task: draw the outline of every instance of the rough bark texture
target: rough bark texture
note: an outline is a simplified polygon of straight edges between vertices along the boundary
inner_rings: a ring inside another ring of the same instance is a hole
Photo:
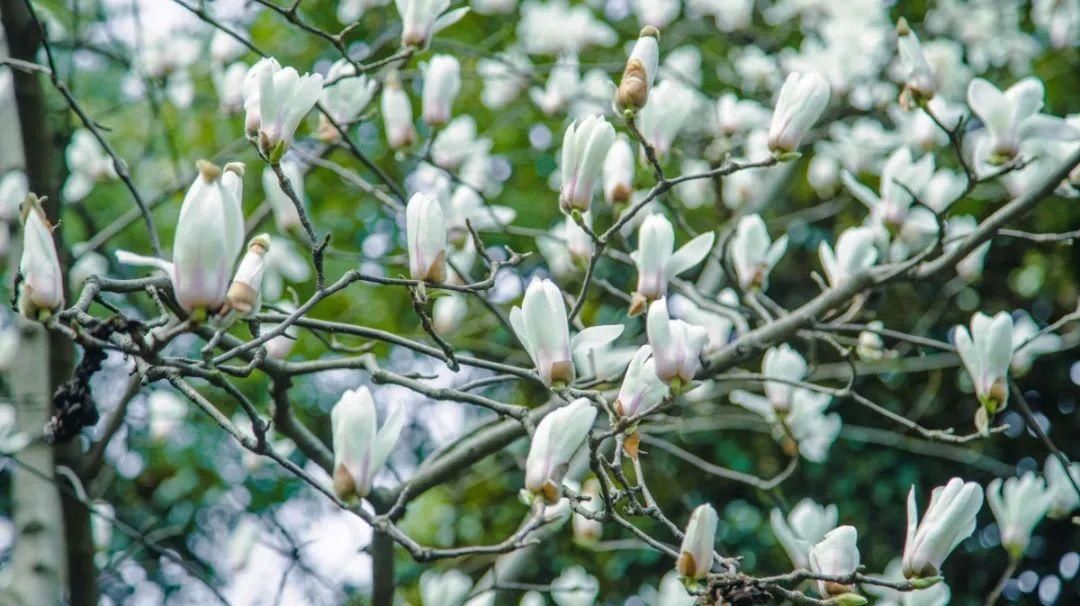
[[[22,142],[23,165],[32,191],[48,198],[44,208],[48,216],[56,219],[60,205],[59,188],[62,168],[59,142],[49,122],[49,109],[46,101],[44,76],[12,70],[14,96]],[[98,603],[97,573],[93,560],[93,546],[88,508],[72,495],[72,490],[61,491],[62,511],[36,510],[35,515],[49,512],[51,523],[63,531],[59,545],[65,553],[68,587],[66,592],[72,606],[94,605]],[[45,407],[43,420],[33,419],[37,426],[24,425],[30,435],[38,437],[50,415],[51,395],[57,385],[69,375],[73,366],[74,349],[69,340],[59,333],[48,334],[41,330],[42,354],[36,361],[37,369],[34,380],[44,382],[40,385],[29,380],[30,374],[18,373],[20,389],[32,390]],[[0,15],[10,56],[27,61],[36,61],[42,43],[41,32],[22,0],[0,0]],[[53,449],[41,443],[40,448],[50,451],[46,467],[40,468],[52,475],[54,463],[78,470],[81,454],[76,441]],[[70,265],[70,255],[63,243],[60,227],[53,231],[63,266]],[[51,499],[56,499],[57,491],[55,484],[50,484]],[[54,603],[39,600],[31,603]],[[20,362],[27,357],[19,355]]]

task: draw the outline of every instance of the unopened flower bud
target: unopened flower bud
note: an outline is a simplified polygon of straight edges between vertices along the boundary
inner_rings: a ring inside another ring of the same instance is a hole
[[[20,208],[24,227],[23,250],[19,266],[19,270],[22,280],[19,286],[18,306],[21,314],[28,319],[36,320],[60,309],[64,303],[63,275],[52,234],[52,227],[42,207],[42,200],[30,192],[26,197]]]
[[[248,251],[243,258],[227,293],[227,302],[229,307],[244,316],[248,316],[258,312],[261,302],[261,287],[265,266],[265,256],[270,247],[270,236],[264,233],[256,236],[249,243]]]
[[[642,30],[625,67],[616,96],[616,107],[621,110],[629,109],[638,110],[645,106],[656,74],[659,58],[658,40],[659,32],[655,27],[647,25]]]
[[[697,507],[693,512],[687,525],[675,568],[684,579],[696,579],[705,578],[712,566],[716,527],[718,520],[716,512],[711,505],[704,504]]]

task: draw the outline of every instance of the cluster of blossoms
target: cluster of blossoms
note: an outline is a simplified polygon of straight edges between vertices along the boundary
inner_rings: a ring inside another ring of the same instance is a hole
[[[882,272],[940,250],[949,255],[979,229],[976,217],[950,210],[981,182],[1002,177],[1011,195],[1022,196],[1080,147],[1078,119],[1044,115],[1044,85],[1031,76],[1002,89],[971,72],[1006,61],[985,40],[963,40],[963,49],[943,37],[924,43],[904,19],[893,26],[883,3],[859,2],[853,11],[826,3],[778,2],[760,10],[770,23],[798,17],[806,34],[800,47],[769,56],[741,49],[731,62],[744,91],[773,95],[772,106],[728,92],[713,101],[702,92],[702,53],[690,46],[663,51],[662,31],[684,8],[675,0],[630,2],[641,28],[616,83],[603,69],[580,74],[580,55],[592,46],[612,46],[618,37],[585,6],[531,1],[522,2],[517,49],[476,62],[485,106],[500,110],[524,93],[544,116],[567,115],[550,197],[560,219],[536,240],[549,269],[533,276],[505,319],[531,364],[525,371],[552,393],[552,408],[531,427],[522,495],[544,519],[573,516],[576,540],[594,543],[603,532],[605,486],[595,477],[580,485],[571,471],[605,412],[625,454],[640,464],[638,446],[653,414],[686,400],[716,399],[710,362],[751,331],[748,317],[768,323],[788,314],[769,298],[771,279],[796,252],[795,237],[767,220],[768,193],[802,152],[810,153],[807,183],[823,200],[848,195],[866,207],[834,240],[815,241],[825,290],[855,296]],[[400,211],[409,288],[440,293],[429,309],[433,337],[447,337],[468,321],[469,277],[479,255],[493,265],[477,233],[504,230],[516,219],[515,209],[491,204],[503,185],[492,143],[458,101],[466,65],[450,54],[432,54],[419,70],[421,129],[413,112],[415,87],[393,67],[377,74],[346,57],[308,75],[267,56],[249,67],[216,36],[214,79],[222,109],[242,114],[245,135],[267,165],[261,173],[262,189],[279,232],[307,230],[304,184],[307,163],[296,135],[313,109],[320,114],[312,139],[333,148],[373,112],[379,114],[386,145],[400,159],[424,150],[406,178]],[[180,313],[223,331],[238,319],[254,319],[266,297],[281,296],[281,275],[304,282],[311,272],[277,255],[289,242],[264,233],[245,241],[243,163],[200,163],[177,217],[171,260],[119,251],[118,261],[163,270]],[[1011,558],[1021,557],[1044,516],[1063,517],[1080,507],[1080,467],[1051,456],[1044,471],[981,485],[956,478],[934,489],[921,519],[913,486],[908,497],[906,543],[894,571],[926,596],[941,596],[942,562],[974,529],[985,495]],[[726,399],[762,418],[787,455],[822,464],[844,424],[832,401],[848,394],[816,383],[811,365],[793,343],[770,341],[761,346],[760,374],[745,373],[761,390],[733,389]],[[1043,331],[1027,312],[974,313],[969,327],[955,326],[950,338],[977,400],[975,425],[985,437],[1036,356],[1062,349],[1062,337]],[[794,566],[817,575],[820,596],[846,606],[864,602],[857,592],[860,563],[857,529],[840,523],[839,509],[806,499],[789,512],[771,511],[771,528]],[[332,489],[345,502],[369,497],[406,424],[404,407],[395,403],[380,416],[369,388],[347,389],[330,413],[333,454]],[[63,270],[41,202],[22,182],[0,181],[0,199],[18,196],[24,225],[18,309],[28,319],[46,321],[64,308]],[[612,257],[637,272],[632,294],[623,294],[625,317],[643,316],[640,331],[620,323],[585,325],[581,311],[598,260],[618,237],[631,249]],[[718,515],[704,503],[690,514],[675,563],[677,578],[700,590],[720,559],[714,552]],[[64,202],[79,202],[101,181],[116,179],[116,162],[88,131],[79,130],[68,148]],[[435,34],[463,18],[468,8],[450,9],[450,0],[396,0],[406,54],[426,52]],[[722,32],[745,30],[752,24],[753,2],[685,2],[687,13],[711,17]],[[730,229],[676,236],[681,212],[711,206],[731,211]],[[464,602],[472,581],[449,573],[419,579],[425,602]],[[888,359],[884,322],[860,326],[854,354],[870,363]],[[1080,27],[1041,3],[1033,18],[1057,44],[1076,40]],[[884,107],[892,111],[891,129],[869,116],[816,128],[828,113]],[[969,248],[955,265],[961,282],[977,281],[989,243]],[[956,146],[962,171],[942,167],[935,153],[975,118],[979,124]],[[571,568],[552,586],[567,593],[596,593],[596,579]],[[287,358],[296,330],[262,327],[280,334],[264,343],[270,357]],[[337,18],[351,24],[383,0],[339,2]],[[926,21],[930,33],[952,32],[958,27],[946,1]],[[529,55],[557,56],[543,86],[535,86]],[[517,2],[472,2],[481,15],[510,12]],[[678,143],[693,138],[709,141],[696,153],[683,153]],[[1080,175],[1074,170],[1057,189],[1075,195]],[[664,177],[660,166],[678,158],[682,177]],[[162,77],[183,73],[189,63],[154,67]],[[177,419],[168,402],[158,402],[159,423]],[[571,283],[582,284],[577,298],[567,295]],[[660,182],[640,187],[653,170]],[[593,230],[610,218],[608,231]]]

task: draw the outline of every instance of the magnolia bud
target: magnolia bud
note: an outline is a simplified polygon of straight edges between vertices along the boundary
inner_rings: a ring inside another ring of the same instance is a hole
[[[633,184],[635,168],[635,161],[632,148],[625,136],[618,136],[609,150],[602,167],[604,195],[607,202],[611,204],[624,204],[630,201],[633,191]]]
[[[411,145],[417,137],[413,122],[412,106],[407,94],[403,89],[396,73],[392,73],[386,79],[381,101],[382,115],[388,143],[392,149],[400,149]]]
[[[258,312],[261,302],[261,287],[265,266],[265,256],[270,247],[270,236],[264,233],[254,237],[250,242],[248,251],[243,258],[227,293],[227,302],[229,307],[244,316],[249,316]]]
[[[651,347],[643,344],[634,354],[624,375],[614,407],[616,414],[623,417],[634,416],[649,410],[662,402],[668,391],[666,386],[657,375]]]
[[[20,313],[25,317],[32,320],[38,320],[60,309],[64,303],[63,272],[60,266],[57,251],[52,236],[52,227],[42,207],[42,200],[30,192],[20,207],[24,227],[23,248],[19,266],[19,272],[22,280],[19,285],[18,306]]]
[[[248,72],[243,87],[247,131],[249,136],[257,138],[261,152],[275,162],[291,144],[296,130],[300,122],[321,96],[323,79],[320,74],[307,74],[300,76],[296,70],[290,67],[282,68],[275,58],[267,57],[256,63]]]
[[[828,82],[816,73],[801,74],[794,72],[789,74],[780,91],[768,134],[768,148],[775,153],[788,153],[795,152],[808,131],[819,118],[829,102],[830,90]]]
[[[731,259],[742,290],[760,289],[767,289],[769,273],[786,251],[787,235],[780,237],[775,243],[771,242],[764,222],[759,215],[754,214],[745,217],[739,221],[731,245]]]
[[[560,169],[562,178],[560,197],[560,206],[568,213],[571,209],[588,210],[597,181],[600,177],[605,159],[615,139],[615,129],[600,115],[591,115],[571,124],[565,132],[562,148]]]
[[[971,319],[971,331],[961,325],[956,327],[951,337],[964,366],[972,380],[977,397],[988,414],[992,415],[1005,407],[1008,399],[1008,373],[1012,358],[1013,323],[1012,318],[1006,311],[991,317],[978,311]]]
[[[976,524],[976,516],[983,504],[983,492],[980,486],[973,482],[965,482],[959,478],[952,478],[947,485],[934,488],[929,507],[920,522],[918,515],[914,487],[909,491],[907,507],[908,522],[906,539],[902,562],[903,574],[907,579],[938,576],[943,562],[948,555],[965,538],[973,534]]]
[[[435,197],[424,193],[415,193],[406,207],[406,222],[410,272],[412,279],[434,282],[443,282],[446,278],[446,250],[447,232],[441,204]]]
[[[658,40],[659,32],[655,27],[646,25],[641,31],[626,65],[616,96],[616,107],[621,110],[630,109],[637,110],[644,107],[648,99],[649,91],[654,81],[658,65],[659,57]]]
[[[638,233],[638,248],[631,254],[638,271],[637,287],[631,307],[630,314],[635,315],[644,311],[647,303],[665,295],[670,280],[700,263],[711,250],[715,237],[714,233],[710,231],[699,235],[677,250],[674,250],[674,231],[670,222],[662,214],[651,214],[643,220]]]
[[[811,571],[819,575],[846,577],[854,574],[859,567],[860,555],[856,544],[858,531],[852,526],[841,526],[825,534],[827,535],[809,551],[809,562]],[[819,593],[823,596],[836,596],[849,593],[854,590],[854,585],[818,580]]]
[[[569,384],[575,378],[571,352],[566,305],[560,288],[549,280],[534,280],[528,285],[521,307],[513,307],[510,313],[510,321],[517,336],[531,357],[544,384],[549,386]]]
[[[421,48],[426,46],[430,42],[431,36],[461,19],[469,11],[467,7],[456,9],[442,14],[450,4],[450,0],[397,0],[396,7],[402,20],[402,32],[401,41],[403,46]]]
[[[1032,471],[1028,471],[1021,478],[1011,477],[1003,481],[998,477],[987,486],[986,493],[987,501],[1000,529],[1001,542],[1012,558],[1021,558],[1028,547],[1034,528],[1046,515],[1052,505],[1053,493],[1047,487],[1045,480]]]
[[[716,527],[718,519],[715,511],[711,505],[704,504],[697,507],[692,513],[684,535],[676,565],[676,569],[684,579],[696,579],[705,578],[712,566]]]
[[[449,122],[451,114],[451,107],[460,90],[461,83],[460,64],[457,59],[449,55],[435,55],[425,67],[422,99],[423,113],[423,118],[426,123],[433,126],[442,126]]]
[[[835,253],[826,241],[819,244],[819,256],[829,284],[836,287],[867,270],[874,265],[878,256],[875,243],[876,237],[872,228],[866,227],[853,227],[846,230],[839,236]]]
[[[665,297],[655,301],[650,305],[647,318],[647,331],[649,343],[652,349],[656,373],[660,380],[676,389],[691,382],[701,365],[700,356],[708,340],[708,334],[705,328],[688,324],[681,320],[670,320]]]

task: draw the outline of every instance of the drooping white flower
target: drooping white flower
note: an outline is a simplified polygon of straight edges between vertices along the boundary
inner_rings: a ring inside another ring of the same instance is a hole
[[[610,148],[604,162],[602,171],[605,200],[610,204],[621,204],[629,202],[633,191],[633,184],[635,169],[635,161],[632,148],[628,140],[624,135],[619,135]]]
[[[674,249],[674,230],[669,220],[661,214],[649,214],[642,222],[638,232],[638,248],[630,254],[638,270],[637,288],[630,310],[632,316],[644,311],[647,303],[666,295],[669,281],[673,278],[699,264],[711,250],[716,236],[711,231],[700,234],[677,250]]]
[[[608,152],[615,140],[614,128],[601,115],[592,115],[571,124],[565,132],[562,146],[560,167],[562,179],[560,195],[560,206],[568,213],[571,209],[588,210]]]
[[[651,346],[643,345],[636,351],[627,368],[614,406],[617,413],[621,416],[632,416],[648,410],[661,403],[668,392],[668,387],[657,377],[655,362]]]
[[[562,495],[561,483],[573,455],[583,444],[596,417],[597,411],[587,398],[578,398],[568,405],[551,412],[540,421],[533,435],[526,463],[525,489],[533,494],[541,496],[549,506],[557,502]]]
[[[715,509],[710,504],[704,504],[697,507],[691,514],[679,552],[676,569],[683,578],[692,579],[704,578],[712,567],[716,527],[718,519]]]
[[[453,56],[442,54],[433,56],[424,67],[423,73],[424,77],[422,101],[423,117],[425,123],[435,126],[442,126],[449,122],[454,101],[460,91],[461,83],[461,70],[459,61]]]
[[[983,490],[976,482],[965,482],[959,478],[952,478],[946,485],[937,487],[933,490],[928,507],[920,523],[914,485],[909,491],[907,506],[907,529],[903,560],[903,574],[907,579],[940,576],[942,563],[958,544],[972,534],[976,526],[976,516],[983,503]]]
[[[537,369],[544,384],[549,386],[568,385],[575,377],[574,356],[608,344],[620,335],[624,327],[620,325],[608,325],[586,328],[571,339],[569,335],[567,310],[562,291],[554,282],[544,279],[534,279],[527,288],[521,307],[513,306],[509,318],[517,337],[522,343]]]
[[[928,99],[934,96],[937,91],[937,81],[923,51],[919,38],[910,27],[905,19],[901,17],[897,24],[896,30],[898,37],[898,51],[905,79],[904,83],[905,91],[918,99]]]
[[[407,93],[402,87],[400,81],[396,75],[390,75],[386,80],[381,100],[381,108],[385,131],[388,143],[391,148],[397,150],[408,146],[415,142],[417,137],[413,121],[412,106]]]
[[[1080,506],[1080,497],[1069,478],[1070,477],[1080,486],[1080,462],[1070,462],[1068,475],[1064,466],[1056,455],[1050,454],[1047,458],[1044,465],[1044,474],[1051,496],[1051,504],[1047,514],[1053,518],[1065,518]]]
[[[828,82],[818,74],[791,72],[781,88],[773,114],[768,137],[768,148],[775,153],[790,153],[796,151],[808,131],[819,118],[828,104],[830,95],[830,87]]]
[[[378,86],[377,81],[364,74],[357,74],[355,64],[343,58],[332,64],[326,76],[326,83],[321,94],[322,105],[333,120],[345,129],[351,124],[368,108],[375,96]],[[324,115],[320,114],[319,130],[319,138],[326,142],[336,142],[340,136],[339,132]]]
[[[332,437],[334,454],[333,485],[336,494],[343,499],[349,499],[355,496],[363,498],[369,494],[376,474],[383,466],[397,442],[405,423],[404,408],[399,402],[392,406],[381,427],[377,427],[376,408],[370,392],[366,385],[344,392],[331,411]]]
[[[551,582],[551,597],[555,602],[557,606],[592,606],[596,601],[599,591],[599,582],[594,576],[590,575],[581,566],[575,566],[566,569]]]
[[[822,540],[811,548],[808,557],[811,571],[820,575],[847,577],[854,574],[859,566],[860,556],[857,546],[857,530],[852,526],[844,525],[829,531]],[[854,591],[854,585],[818,580],[818,590],[823,597],[840,595]]]
[[[780,509],[775,508],[770,511],[770,524],[774,534],[796,568],[810,569],[809,554],[811,547],[823,539],[827,533],[836,528],[838,521],[838,511],[836,505],[832,504],[822,506],[808,498],[804,498],[795,505],[786,518]]]
[[[1022,557],[1030,541],[1033,530],[1046,515],[1052,503],[1053,493],[1047,488],[1045,480],[1032,471],[1028,471],[1021,478],[1011,477],[1005,480],[996,477],[986,488],[986,500],[998,524],[1002,545],[1013,559]]]
[[[1059,351],[1063,348],[1064,341],[1061,336],[1053,333],[1039,334],[1041,329],[1028,312],[1023,309],[1013,313],[1013,330],[1012,343],[1013,351],[1010,369],[1015,375],[1025,375],[1031,368],[1036,358],[1042,355]]]
[[[830,286],[837,287],[856,276],[870,269],[877,260],[878,252],[875,246],[875,235],[873,229],[866,227],[854,227],[846,230],[839,236],[835,253],[826,241],[819,244],[819,256]]]
[[[975,151],[976,162],[1000,165],[1011,160],[1019,154],[1023,143],[1027,140],[1071,141],[1080,138],[1080,132],[1061,118],[1040,113],[1044,102],[1044,85],[1037,77],[1027,77],[1003,92],[985,79],[975,78],[968,85],[967,100],[972,111],[983,123],[989,135],[979,143]]]
[[[446,254],[447,231],[441,204],[435,197],[422,193],[416,193],[410,199],[406,209],[406,221],[410,274],[412,279],[433,282],[443,282],[446,278]]]
[[[227,293],[227,304],[230,309],[245,317],[258,313],[261,306],[262,294],[261,290],[263,278],[266,267],[266,256],[271,244],[270,236],[264,233],[256,236],[250,241],[247,252],[242,259]]]
[[[671,79],[664,79],[651,90],[648,103],[638,113],[638,127],[641,134],[652,147],[658,157],[664,157],[668,155],[676,138],[683,129],[698,103],[694,92],[684,85]]]
[[[275,223],[279,230],[283,232],[296,228],[300,228],[302,224],[296,206],[292,200],[284,191],[277,176],[272,167],[266,166],[262,174],[262,182],[264,193],[274,215]],[[282,171],[288,178],[293,191],[301,201],[305,201],[304,176],[300,166],[296,162],[286,158],[279,163]]]
[[[63,272],[52,235],[52,226],[45,214],[41,201],[33,194],[27,194],[20,210],[23,221],[23,248],[19,266],[21,280],[19,284],[18,307],[21,314],[28,319],[36,320],[59,310],[64,304]]]
[[[468,6],[448,11],[451,0],[395,0],[395,6],[402,20],[402,31],[401,42],[403,46],[420,47],[426,47],[430,42],[432,36],[463,18],[468,11]]]
[[[659,31],[653,25],[646,25],[640,32],[639,36],[627,61],[615,98],[615,107],[620,110],[639,110],[646,105],[657,72],[659,60]]]
[[[975,313],[971,320],[971,331],[961,325],[955,327],[951,337],[963,364],[971,379],[977,396],[986,414],[991,415],[1006,407],[1009,393],[1008,375],[1012,354],[1013,332],[1013,322],[1010,315],[1005,311],[997,313],[993,318],[980,312]]]
[[[266,57],[257,62],[248,72],[243,85],[246,129],[249,137],[256,138],[261,152],[276,162],[291,144],[297,127],[321,96],[323,79],[320,74],[306,74],[302,76],[292,67],[283,68],[273,57]]]
[[[531,99],[544,114],[550,116],[558,112],[565,110],[569,103],[579,94],[581,87],[578,57],[574,54],[568,53],[559,57],[549,73],[544,88],[535,87],[529,90]]]
[[[441,572],[434,569],[429,569],[420,575],[419,584],[422,606],[462,606],[467,598],[473,585],[472,579],[466,574],[456,569],[451,569]]]
[[[117,178],[114,164],[112,159],[91,131],[83,127],[74,131],[69,144],[65,151],[65,157],[69,171],[61,192],[62,200],[67,203],[79,202],[89,194],[97,182]]]
[[[775,241],[771,242],[764,222],[758,214],[744,216],[739,222],[731,243],[731,259],[742,290],[758,289],[765,290],[768,285],[768,275],[786,251],[788,239],[786,234]]]
[[[700,356],[708,340],[708,333],[704,328],[690,324],[681,320],[672,320],[668,314],[666,297],[655,300],[650,306],[647,318],[647,331],[649,343],[652,349],[656,373],[660,380],[670,385],[684,386],[692,381],[701,366]]]

